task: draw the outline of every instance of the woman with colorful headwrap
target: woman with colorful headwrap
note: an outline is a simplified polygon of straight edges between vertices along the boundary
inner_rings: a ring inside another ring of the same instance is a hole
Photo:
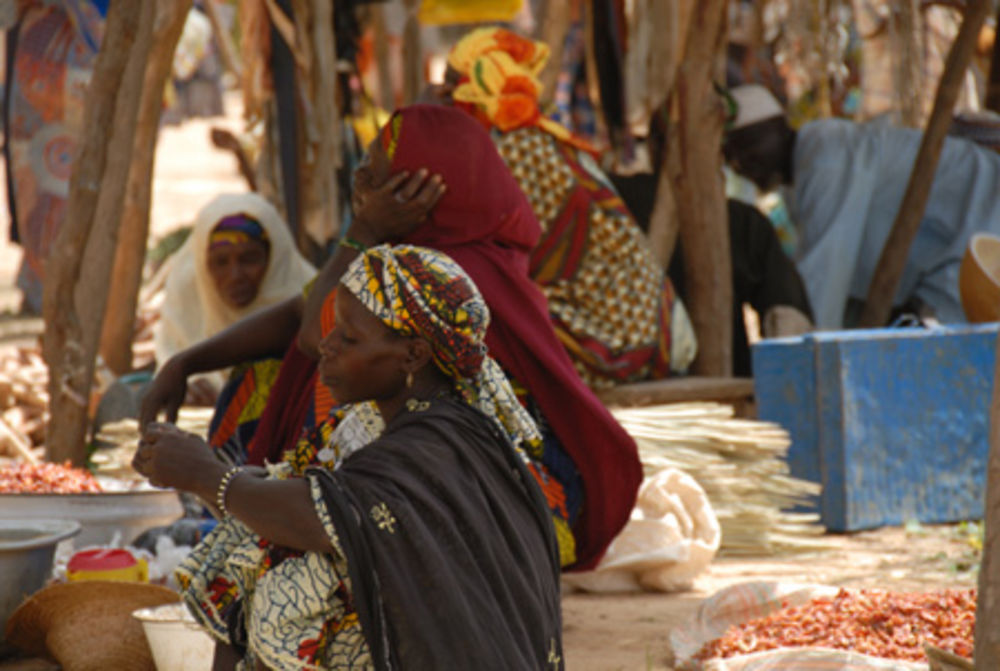
[[[569,569],[591,569],[630,516],[642,475],[636,445],[576,372],[551,323],[544,296],[528,275],[529,255],[541,233],[530,206],[482,126],[462,111],[442,106],[419,105],[398,110],[369,149],[368,160],[355,174],[354,220],[348,237],[321,271],[307,300],[289,309],[300,335],[287,356],[271,396],[281,400],[268,403],[249,449],[248,464],[278,461],[289,449],[323,449],[339,417],[310,428],[306,420],[325,395],[331,406],[330,392],[316,389],[303,353],[315,350],[325,314],[322,303],[359,250],[386,241],[402,241],[441,250],[456,260],[478,285],[494,317],[485,338],[490,351],[512,380],[541,429],[542,442],[527,445],[533,473],[545,492],[555,523],[563,566]],[[255,321],[200,349],[197,361],[228,365],[230,355],[254,339],[275,331],[273,325]],[[169,384],[163,383],[144,406],[144,424],[166,405]]]
[[[686,372],[697,351],[691,322],[663,269],[657,264],[641,231],[610,182],[597,165],[589,147],[561,125],[543,115],[538,105],[542,87],[538,76],[550,56],[548,47],[501,28],[475,29],[456,44],[449,57],[447,82],[436,93],[471,114],[494,132],[495,145],[529,201],[544,231],[531,257],[531,275],[544,291],[555,328],[583,379],[594,389]]]
[[[194,492],[216,503],[225,517],[180,566],[177,574],[187,606],[218,642],[217,664],[232,647],[243,668],[561,669],[562,664],[558,553],[546,503],[527,468],[522,446],[537,437],[537,429],[483,345],[490,313],[471,279],[448,256],[422,247],[382,245],[368,250],[349,265],[327,307],[336,311],[336,327],[322,335],[320,369],[322,380],[348,406],[328,445],[302,462],[292,458],[267,471],[248,466],[226,470],[203,441],[163,423],[148,425],[133,465],[153,482]]]
[[[248,315],[298,295],[316,271],[297,250],[288,228],[275,208],[265,198],[253,193],[219,195],[199,211],[189,238],[172,258],[160,319],[155,328],[154,340],[157,365],[160,369],[177,353],[219,332]],[[212,401],[226,382],[224,373],[215,373],[203,378],[205,390]]]

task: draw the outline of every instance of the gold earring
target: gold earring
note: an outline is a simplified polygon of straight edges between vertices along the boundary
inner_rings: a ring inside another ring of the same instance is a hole
[[[412,371],[408,371],[410,372],[407,372],[406,381],[406,386],[408,389],[413,387],[413,375]]]

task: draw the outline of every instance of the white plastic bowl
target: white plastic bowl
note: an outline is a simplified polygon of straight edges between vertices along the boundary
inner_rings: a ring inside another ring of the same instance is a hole
[[[157,671],[210,671],[212,667],[215,644],[213,640],[194,620],[187,611],[184,603],[175,603],[152,608],[145,608],[134,611],[132,615],[141,622],[154,659]]]

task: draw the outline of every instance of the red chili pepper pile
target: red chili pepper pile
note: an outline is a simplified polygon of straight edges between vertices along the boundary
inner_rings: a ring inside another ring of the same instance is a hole
[[[73,468],[68,460],[65,464],[49,463],[42,463],[35,465],[23,462],[0,467],[0,493],[55,493],[59,494],[82,493],[101,493],[101,487],[91,473],[85,469]]]
[[[877,590],[842,590],[833,598],[819,598],[803,606],[791,607],[731,629],[720,638],[706,645],[695,657],[700,660],[733,656],[783,647],[820,647],[847,650],[878,657],[910,661],[926,661],[923,644],[928,643],[966,658],[972,658],[976,605],[976,590],[951,590],[928,593],[894,593]]]

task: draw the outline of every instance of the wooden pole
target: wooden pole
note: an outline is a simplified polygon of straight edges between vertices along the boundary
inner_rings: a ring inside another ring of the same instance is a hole
[[[644,12],[633,19],[637,22],[643,22],[652,39],[645,45],[646,53],[642,55],[645,61],[645,81],[636,82],[644,91],[644,103],[650,115],[663,115],[669,118],[671,103],[668,99],[674,87],[678,66],[683,49],[687,28],[686,20],[690,17],[692,3],[688,0],[666,3],[659,0],[647,0],[643,5],[637,5],[636,10]],[[667,267],[674,250],[679,229],[677,206],[670,173],[664,164],[668,156],[661,146],[656,152],[650,147],[650,155],[658,155],[659,178],[647,234],[653,254],[663,268]]]
[[[335,237],[339,231],[339,209],[337,171],[340,153],[340,119],[336,93],[337,75],[333,4],[326,0],[311,0],[309,10],[310,20],[307,29],[310,33],[311,67],[302,79],[310,100],[313,113],[309,115],[303,114],[302,123],[307,132],[300,134],[300,140],[304,145],[299,152],[303,227],[320,247]]]
[[[990,68],[984,104],[985,108],[994,112],[1000,113],[1000,9],[999,7],[996,19],[996,30],[991,58]]]
[[[78,466],[84,464],[89,399],[123,205],[147,56],[151,45],[154,3],[112,0],[108,10],[104,36],[86,98],[83,127],[86,129],[72,173],[66,219],[55,240],[49,257],[43,301],[46,328],[43,339],[43,352],[49,368],[50,421],[47,433],[47,458],[52,461],[69,460]]]
[[[712,376],[730,376],[732,368],[732,274],[729,246],[728,219],[722,173],[722,153],[723,115],[713,85],[719,73],[726,38],[728,0],[703,0],[693,8],[683,57],[678,72],[675,96],[678,112],[668,144],[668,167],[674,188],[680,222],[680,235],[683,245],[688,297],[687,305],[698,339],[699,353],[692,367],[694,373]]]
[[[563,53],[566,37],[570,29],[572,3],[567,0],[544,0],[541,13],[542,17],[538,24],[537,39],[545,43],[550,48],[550,59],[539,76],[543,87],[540,102],[543,108],[549,105],[554,99],[558,76],[561,69]]]
[[[974,663],[976,671],[993,671],[1000,668],[1000,337],[997,338],[992,397],[990,409],[990,448],[987,466],[984,520],[985,536],[978,580],[977,608],[974,638]]]
[[[132,369],[132,348],[138,299],[148,239],[154,158],[165,84],[172,68],[174,51],[193,0],[160,0],[156,5],[152,42],[145,72],[121,225],[111,284],[114,290],[109,294],[100,347],[101,354],[108,367],[117,375],[123,375]]]
[[[202,5],[206,15],[210,22],[219,47],[219,54],[224,67],[238,78],[242,77],[242,66],[232,36],[223,24],[218,12],[217,4],[218,0],[206,0]]]
[[[390,62],[389,38],[386,27],[385,9],[382,4],[371,4],[375,62],[379,94],[378,101],[383,110],[394,110],[396,106],[391,67]]]
[[[951,126],[953,110],[957,99],[982,26],[991,6],[990,0],[970,0],[959,32],[949,52],[937,91],[932,112],[917,155],[900,209],[884,247],[874,274],[860,322],[861,327],[872,328],[884,325],[888,320],[899,281],[906,263],[911,245],[919,228],[944,141]]]
[[[923,74],[922,17],[918,0],[902,0],[892,6],[889,22],[890,30],[891,52],[893,56],[893,80],[896,97],[900,101],[899,118],[902,124],[909,127],[918,128],[923,124]]]
[[[402,49],[403,63],[403,104],[412,104],[418,97],[424,85],[422,44],[421,43],[420,27],[417,16],[419,4],[418,0],[404,0],[407,16],[404,28]]]

